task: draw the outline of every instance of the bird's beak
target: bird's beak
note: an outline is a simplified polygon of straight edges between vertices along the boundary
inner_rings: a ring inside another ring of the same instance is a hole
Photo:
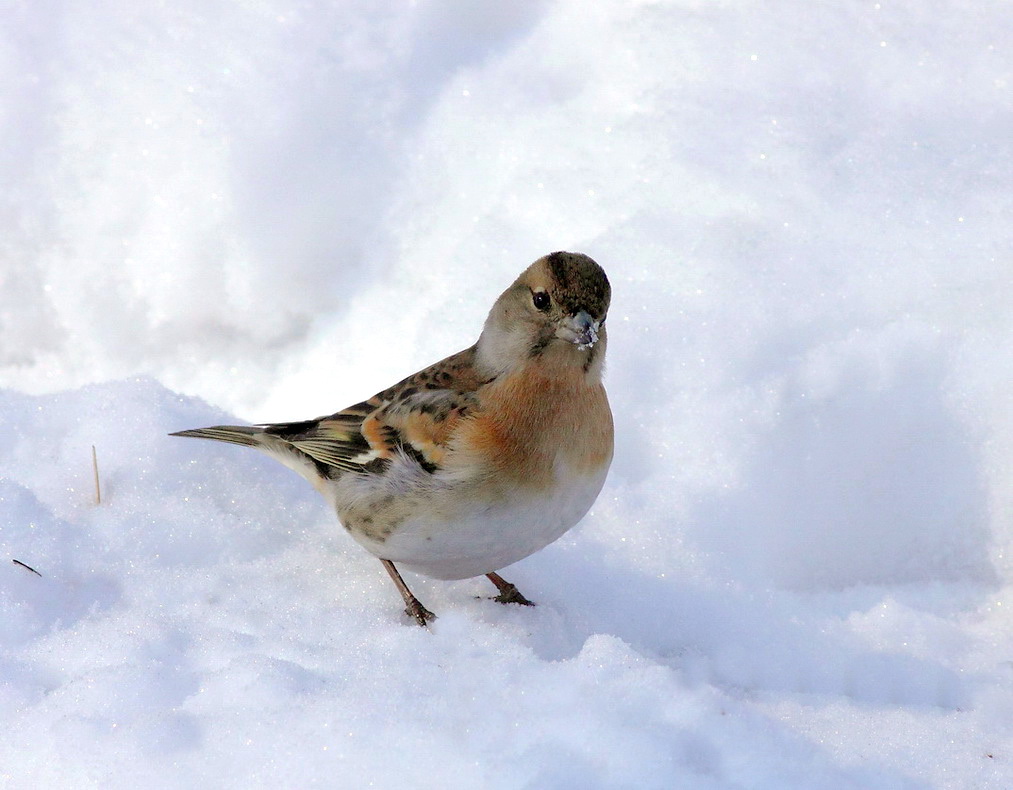
[[[564,339],[577,345],[580,350],[587,350],[593,347],[598,340],[598,333],[600,326],[600,322],[596,321],[585,311],[580,311],[576,315],[566,317],[560,324],[556,333],[557,337]]]

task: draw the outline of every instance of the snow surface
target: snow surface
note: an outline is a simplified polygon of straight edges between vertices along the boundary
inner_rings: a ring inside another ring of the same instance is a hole
[[[1003,0],[973,2],[478,2],[12,2],[0,33],[0,616],[0,783],[4,788],[361,787],[1013,788],[1013,187],[1013,9]],[[617,421],[617,460],[593,513],[560,541],[503,573],[540,604],[535,610],[493,604],[488,582],[407,580],[439,619],[429,632],[410,625],[381,566],[350,542],[314,492],[286,469],[244,449],[168,438],[166,432],[228,420],[274,421],[328,414],[473,341],[491,301],[529,261],[555,248],[588,252],[607,268],[614,288],[607,381]],[[104,500],[94,505],[90,446],[97,446]]]

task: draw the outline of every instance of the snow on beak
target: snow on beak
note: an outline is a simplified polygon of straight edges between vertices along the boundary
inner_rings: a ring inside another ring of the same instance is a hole
[[[597,341],[600,322],[596,321],[585,311],[580,311],[576,315],[567,317],[561,322],[557,331],[557,336],[575,344],[581,350],[587,350],[593,347]]]

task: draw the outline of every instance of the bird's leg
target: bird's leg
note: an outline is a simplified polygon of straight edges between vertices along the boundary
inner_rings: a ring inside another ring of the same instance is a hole
[[[493,599],[498,602],[506,604],[512,603],[529,606],[534,606],[535,604],[520,593],[516,586],[510,583],[494,572],[486,574],[487,578],[495,585],[501,593]]]
[[[401,594],[406,605],[406,613],[417,621],[419,625],[426,626],[428,622],[436,618],[434,614],[425,608],[409,589],[392,562],[388,560],[381,559],[382,563]]]

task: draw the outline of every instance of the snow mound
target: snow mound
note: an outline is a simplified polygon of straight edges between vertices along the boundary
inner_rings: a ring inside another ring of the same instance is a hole
[[[3,555],[36,568],[40,577],[13,563],[0,572],[3,620],[0,694],[9,736],[0,747],[8,786],[313,786],[334,780],[390,785],[421,775],[434,786],[672,786],[916,787],[892,749],[910,748],[939,722],[977,736],[956,755],[996,747],[1010,726],[990,694],[988,633],[967,644],[984,615],[978,585],[935,582],[833,593],[759,592],[706,574],[659,573],[643,560],[615,487],[579,530],[509,571],[508,576],[540,603],[535,609],[496,605],[483,579],[447,584],[412,578],[413,588],[440,616],[430,631],[411,625],[379,564],[348,539],[313,490],[291,472],[247,449],[168,438],[168,430],[220,421],[225,415],[201,401],[176,395],[148,379],[96,385],[47,397],[2,392],[3,438],[0,495],[4,504]],[[913,719],[906,737],[873,750],[881,756],[860,765],[796,731],[795,720],[819,714],[840,727],[902,715]],[[944,771],[956,746],[936,754],[919,749],[921,775]],[[90,450],[97,446],[104,501],[94,503]],[[784,549],[777,543],[764,549],[769,560]]]

